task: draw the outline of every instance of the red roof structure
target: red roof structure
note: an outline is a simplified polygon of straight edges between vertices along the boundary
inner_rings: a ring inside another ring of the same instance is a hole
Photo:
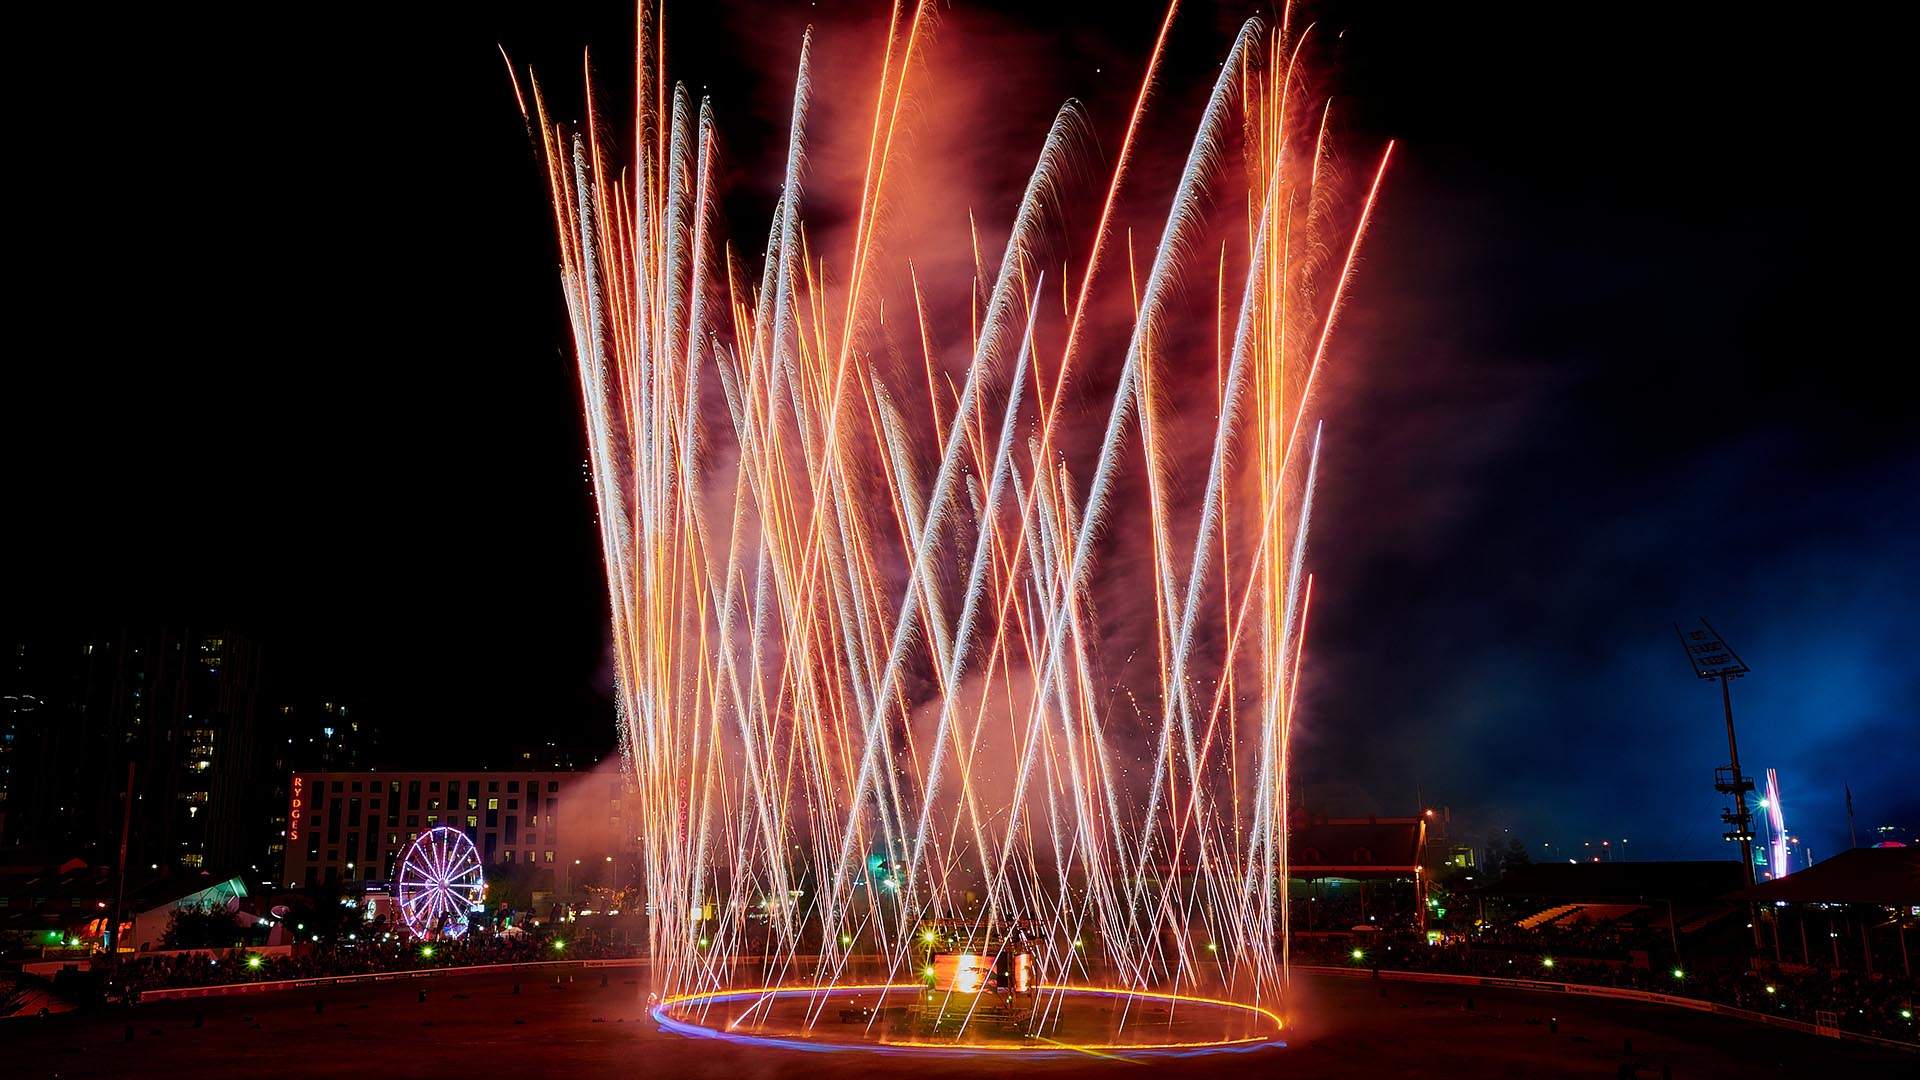
[[[1300,878],[1327,877],[1352,878],[1391,878],[1417,876],[1426,822],[1416,817],[1394,818],[1367,817],[1346,819],[1318,818],[1292,828],[1289,838],[1289,876]]]

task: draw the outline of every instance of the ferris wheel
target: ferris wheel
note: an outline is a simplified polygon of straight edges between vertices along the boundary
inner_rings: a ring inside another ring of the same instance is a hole
[[[474,842],[460,830],[440,825],[422,833],[409,844],[400,863],[394,886],[402,920],[411,934],[420,940],[457,939],[467,931],[469,912],[481,906],[484,893],[482,863]]]

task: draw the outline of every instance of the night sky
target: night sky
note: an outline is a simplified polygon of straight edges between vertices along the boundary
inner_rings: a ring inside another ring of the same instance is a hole
[[[1682,14],[1598,4],[1350,4],[1309,9],[1338,40],[1324,74],[1355,171],[1400,140],[1323,400],[1328,451],[1309,564],[1319,573],[1296,774],[1312,810],[1393,813],[1443,803],[1470,839],[1507,827],[1539,848],[1626,837],[1640,857],[1725,856],[1711,772],[1726,757],[1717,691],[1692,679],[1671,626],[1706,614],[1755,668],[1734,690],[1748,770],[1779,769],[1790,823],[1821,857],[1846,845],[1845,784],[1862,825],[1920,825],[1919,443],[1898,326],[1911,273],[1882,266],[1912,250],[1888,35],[1859,20],[1761,21],[1742,5]],[[332,6],[283,23],[146,12],[127,24],[46,27],[28,79],[36,121],[18,140],[31,194],[14,200],[30,340],[7,364],[8,622],[23,630],[159,619],[248,626],[268,644],[277,692],[347,696],[384,720],[398,754],[432,762],[540,731],[597,755],[613,745],[605,601],[582,464],[583,438],[544,194],[495,44],[547,75],[559,116],[577,118],[580,48],[592,44],[603,80],[624,80],[633,19],[615,4],[493,4],[400,18],[379,7]],[[978,121],[1026,157],[1059,100],[1080,96],[1111,146],[1160,13],[1105,2],[1037,16],[955,8],[939,41],[992,40],[979,59],[1008,84],[1006,115]],[[876,4],[669,11],[675,72],[713,95],[731,158],[729,216],[763,236],[767,199],[754,168],[775,146],[800,25],[859,33]],[[1159,109],[1184,124],[1247,5],[1191,4],[1176,35]]]

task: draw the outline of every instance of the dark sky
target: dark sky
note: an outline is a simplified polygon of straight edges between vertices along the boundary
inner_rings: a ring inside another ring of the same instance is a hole
[[[1735,689],[1747,766],[1779,768],[1792,824],[1823,855],[1846,843],[1842,785],[1851,784],[1862,825],[1920,824],[1919,452],[1902,329],[1912,245],[1890,32],[1834,14],[1763,20],[1748,6],[1328,3],[1308,10],[1340,37],[1325,74],[1357,170],[1391,137],[1400,145],[1343,329],[1326,404],[1328,458],[1310,563],[1319,574],[1297,776],[1317,810],[1407,812],[1422,790],[1476,836],[1499,827],[1558,848],[1608,836],[1651,858],[1721,856],[1712,771],[1726,756],[1715,691],[1690,678],[1670,624],[1707,614],[1755,668]],[[7,365],[9,619],[27,627],[147,619],[234,621],[264,637],[281,686],[360,698],[414,756],[543,730],[594,752],[612,746],[603,588],[581,470],[582,435],[544,196],[495,45],[549,75],[561,115],[577,117],[580,48],[614,84],[626,78],[632,16],[615,4],[476,4],[403,15],[354,4],[232,20],[170,11],[36,28],[14,144],[29,194],[14,197],[23,339]],[[1006,68],[1007,113],[979,121],[1025,136],[1067,95],[1081,96],[1110,146],[1159,12],[1104,2],[1029,14],[964,8],[944,32],[990,31],[1021,46],[980,59]],[[875,4],[671,10],[675,73],[716,98],[744,225],[765,228],[754,166],[780,135],[766,120],[791,79],[791,47],[768,44],[812,16],[823,32],[874,18]],[[1162,106],[1180,122],[1249,5],[1191,3],[1175,39]]]

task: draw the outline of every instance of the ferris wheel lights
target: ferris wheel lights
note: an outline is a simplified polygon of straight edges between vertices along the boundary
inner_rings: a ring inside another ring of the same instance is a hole
[[[403,854],[394,886],[402,921],[412,936],[423,941],[441,938],[456,939],[468,932],[470,912],[479,908],[485,889],[481,859],[471,837],[453,827],[439,826],[418,835]]]

